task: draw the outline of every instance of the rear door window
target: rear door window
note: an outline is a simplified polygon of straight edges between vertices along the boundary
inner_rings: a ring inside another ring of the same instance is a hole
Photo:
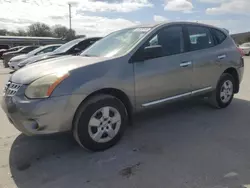
[[[93,39],[91,40],[86,40],[79,43],[78,46],[79,49],[84,50],[88,47],[93,44],[98,40],[96,39],[97,40]]]
[[[77,48],[81,50],[85,50],[90,44],[89,45],[89,41],[85,41],[87,40],[83,41],[76,45],[75,48]]]
[[[200,50],[212,47],[214,46],[214,43],[213,38],[208,28],[200,26],[187,26],[188,38],[189,51],[193,51]]]

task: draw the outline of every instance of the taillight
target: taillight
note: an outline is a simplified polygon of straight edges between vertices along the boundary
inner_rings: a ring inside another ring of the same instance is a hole
[[[237,49],[243,58],[244,54],[245,55],[242,49],[241,49],[237,47]]]

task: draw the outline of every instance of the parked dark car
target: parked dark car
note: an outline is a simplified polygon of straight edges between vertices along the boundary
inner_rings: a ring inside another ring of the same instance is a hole
[[[5,53],[2,55],[3,59],[3,63],[5,68],[9,67],[8,66],[8,63],[11,58],[17,56],[17,55],[26,54],[39,47],[40,46],[26,46],[19,49],[20,50]]]
[[[4,45],[0,44],[0,50],[5,49],[9,49],[10,48],[9,45]]]
[[[0,59],[2,59],[2,56],[4,53],[16,51],[24,47],[22,46],[18,46],[8,49],[0,49]]]
[[[89,38],[81,38],[73,40],[65,44],[58,48],[54,51],[53,52],[35,56],[36,57],[32,57],[26,60],[25,65],[33,64],[34,63],[44,60],[58,57],[66,55],[76,55],[80,53],[91,45],[97,41],[101,39],[101,37],[91,37]],[[20,65],[20,67],[23,67],[24,65]]]

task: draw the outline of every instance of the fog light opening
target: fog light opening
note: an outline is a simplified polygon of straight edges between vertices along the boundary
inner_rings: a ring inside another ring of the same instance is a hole
[[[31,125],[31,128],[34,130],[39,130],[39,126],[37,122],[34,121]]]

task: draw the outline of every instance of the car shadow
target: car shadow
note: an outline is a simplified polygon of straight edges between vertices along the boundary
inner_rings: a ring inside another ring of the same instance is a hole
[[[117,187],[121,188],[134,187],[177,187],[237,187],[250,182],[250,165],[249,161],[250,155],[249,145],[250,141],[250,101],[242,100],[236,98],[228,109],[218,110],[213,109],[200,100],[192,100],[163,106],[139,113],[135,118],[133,126],[129,126],[123,139],[114,147],[106,151],[94,153],[80,149],[69,133],[57,135],[40,137],[28,137],[21,134],[16,139],[11,148],[9,159],[10,168],[13,180],[19,188],[37,188],[58,187],[62,188],[95,187]]]

